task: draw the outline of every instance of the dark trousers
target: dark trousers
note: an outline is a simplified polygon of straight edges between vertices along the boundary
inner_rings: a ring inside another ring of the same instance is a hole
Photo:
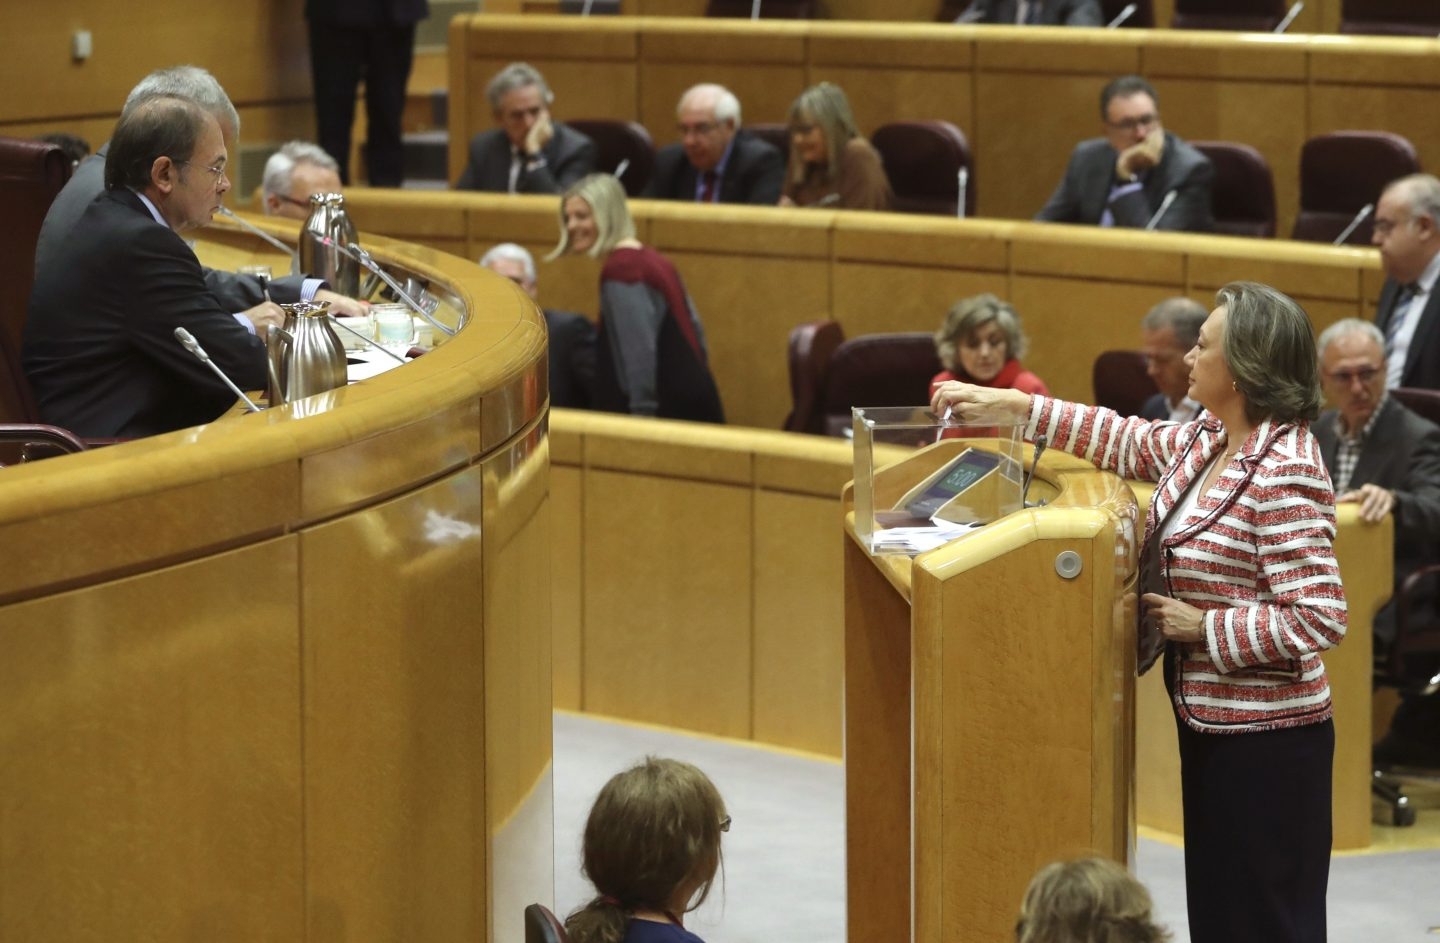
[[[368,129],[365,156],[371,186],[399,187],[403,180],[403,150],[401,132],[406,86],[412,65],[415,28],[413,24],[355,28],[313,21],[309,23],[310,52],[317,121],[318,144],[339,162],[342,182],[350,183],[348,163],[358,85],[363,78],[366,86],[365,100]]]
[[[1182,778],[1187,905],[1192,943],[1323,943],[1326,939],[1326,896],[1332,836],[1331,799],[1334,730],[1332,721],[1265,732],[1234,734],[1197,733],[1177,718]]]

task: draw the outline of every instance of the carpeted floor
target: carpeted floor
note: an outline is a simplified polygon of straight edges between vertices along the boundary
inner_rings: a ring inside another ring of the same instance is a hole
[[[592,799],[608,777],[648,754],[678,757],[705,769],[723,794],[735,823],[726,838],[724,884],[685,924],[709,943],[843,943],[845,935],[843,768],[838,763],[734,742],[600,720],[582,715],[556,713],[554,749],[556,909],[562,916],[593,892],[579,871],[580,836]],[[1406,943],[1440,939],[1440,892],[1440,809],[1422,810],[1420,826],[1388,844],[1430,844],[1424,849],[1334,857],[1332,864],[1329,900],[1330,943]],[[1167,841],[1141,836],[1136,870],[1152,891],[1158,914],[1180,943],[1187,941],[1182,849]]]

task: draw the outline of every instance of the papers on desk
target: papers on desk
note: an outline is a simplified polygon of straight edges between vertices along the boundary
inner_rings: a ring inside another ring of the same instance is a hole
[[[382,351],[368,346],[361,350],[347,350],[347,381],[352,383],[372,377],[404,365]]]
[[[959,524],[932,517],[932,526],[916,526],[894,527],[874,531],[871,540],[871,553],[907,553],[913,555],[931,550],[984,525],[980,523]]]

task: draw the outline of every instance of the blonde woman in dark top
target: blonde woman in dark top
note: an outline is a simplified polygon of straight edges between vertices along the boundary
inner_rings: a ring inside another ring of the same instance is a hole
[[[828,82],[822,82],[805,90],[791,105],[788,122],[791,144],[785,184],[780,201],[781,206],[811,206],[850,209],[888,210],[894,197],[879,154],[859,132],[848,100],[840,87]]]

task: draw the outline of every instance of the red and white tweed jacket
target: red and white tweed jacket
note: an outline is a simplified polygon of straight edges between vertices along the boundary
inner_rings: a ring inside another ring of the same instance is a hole
[[[1187,520],[1162,544],[1161,570],[1169,595],[1204,610],[1204,642],[1181,643],[1170,685],[1177,715],[1193,729],[1204,732],[1246,732],[1323,722],[1332,712],[1328,680],[1319,652],[1339,644],[1346,630],[1346,604],[1332,545],[1335,532],[1334,493],[1317,444],[1306,423],[1275,423],[1262,421]],[[1032,396],[1028,436],[1046,435],[1051,445],[1128,478],[1157,481],[1146,524],[1147,540],[1227,441],[1220,422],[1206,411],[1189,423],[1152,422],[1096,408]]]

